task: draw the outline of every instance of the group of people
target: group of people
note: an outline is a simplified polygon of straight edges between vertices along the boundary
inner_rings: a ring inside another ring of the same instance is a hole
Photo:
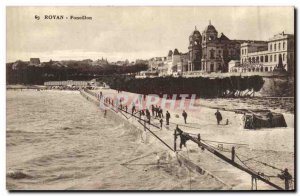
[[[159,106],[155,105],[151,105],[151,114],[150,111],[149,109],[139,110],[139,112],[136,108],[135,103],[132,103],[131,114],[134,115],[137,113],[139,114],[139,118],[142,118],[144,115],[146,118],[148,123],[150,124],[151,119],[151,115],[152,112],[152,117],[156,119],[159,119],[160,125],[161,129],[162,128],[163,122],[164,116],[166,118],[166,125],[169,125],[171,116],[171,114],[167,110],[165,116],[163,115],[163,109]],[[217,124],[220,125],[221,120],[222,122],[222,116],[218,109],[215,115],[217,122]],[[187,124],[187,119],[188,115],[186,111],[184,110],[183,109],[182,116],[185,124]],[[128,109],[127,105],[123,106],[122,104],[122,100],[120,100],[119,109],[124,110],[127,112]],[[114,105],[114,101],[108,98],[105,98],[104,102],[105,102],[111,105]],[[103,96],[102,92],[100,92],[99,98],[101,99]]]
[[[163,111],[161,107],[156,105],[157,106],[151,105],[152,115],[153,117],[158,118],[164,118]]]

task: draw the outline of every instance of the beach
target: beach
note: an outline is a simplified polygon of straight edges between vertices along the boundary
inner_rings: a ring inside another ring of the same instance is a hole
[[[179,167],[176,161],[172,161],[167,165],[156,166],[156,152],[163,157],[169,157],[166,149],[158,144],[145,144],[141,141],[140,132],[133,126],[121,120],[114,115],[108,114],[106,119],[100,109],[84,99],[77,91],[46,91],[24,90],[22,91],[7,91],[7,116],[6,147],[7,189],[12,190],[111,190],[190,190],[190,178],[188,169]],[[191,189],[222,189],[223,185],[209,176],[200,176],[196,174],[190,174],[193,180]],[[122,163],[147,154],[151,155],[133,163],[142,165],[130,165],[125,167],[120,164]]]
[[[206,151],[199,149],[197,145],[188,140],[186,149],[185,146],[178,154],[186,158],[206,171],[205,174],[200,174],[192,169],[181,164],[178,156],[149,133],[143,131],[143,127],[133,118],[127,119],[109,110],[105,118],[101,109],[81,96],[78,91],[44,91],[24,90],[22,91],[7,91],[7,188],[17,190],[41,190],[45,189],[54,190],[64,189],[89,190],[221,190],[251,190],[251,176],[242,172],[218,159]],[[201,134],[201,139],[240,144],[246,144],[246,146],[235,145],[237,152],[243,160],[255,157],[255,159],[280,168],[288,168],[293,175],[294,167],[294,137],[293,114],[289,113],[284,114],[288,127],[282,128],[251,130],[244,130],[242,126],[242,115],[231,112],[221,111],[223,118],[229,120],[229,125],[217,125],[214,114],[215,110],[208,107],[197,106],[197,110],[188,112],[188,123],[185,125],[181,116],[181,110],[170,110],[171,115],[170,126],[164,126],[162,130],[155,128],[150,129],[170,146],[174,145],[174,130],[177,125],[185,131],[196,134]],[[253,169],[264,171],[271,175],[277,175],[278,171],[274,170],[250,160],[246,164]],[[259,181],[257,189],[272,189],[271,187]],[[103,94],[112,94],[118,92],[109,90],[102,90]],[[283,181],[275,179],[276,183],[283,186]],[[224,149],[230,149],[233,145],[223,145]],[[153,123],[159,125],[158,120],[153,120]]]

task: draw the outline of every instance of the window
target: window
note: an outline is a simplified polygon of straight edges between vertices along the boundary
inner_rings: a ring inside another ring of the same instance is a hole
[[[222,55],[222,51],[220,49],[218,52],[218,57],[221,57]]]
[[[268,62],[268,56],[266,54],[265,58],[265,62]]]
[[[221,63],[218,63],[218,68],[216,69],[221,70],[222,70]]]
[[[281,50],[281,43],[279,43],[278,46],[278,50]]]
[[[272,51],[272,44],[270,44],[270,51]]]
[[[215,52],[214,50],[210,50],[210,55],[211,59],[214,59],[215,58],[215,54],[214,56]]]
[[[265,71],[267,72],[268,71],[268,67],[265,67]]]
[[[260,62],[264,62],[263,57],[264,56],[260,56]]]
[[[242,56],[244,54],[244,50],[242,48]]]
[[[214,70],[214,64],[211,64],[210,67],[210,72],[213,72]]]
[[[282,57],[283,57],[283,61],[285,61],[285,54],[283,54]]]
[[[274,51],[276,51],[276,44],[274,44]]]
[[[277,59],[275,54],[274,57],[274,62],[277,62]]]
[[[272,55],[270,55],[270,62],[272,62]]]
[[[285,50],[285,42],[283,42],[283,50]]]

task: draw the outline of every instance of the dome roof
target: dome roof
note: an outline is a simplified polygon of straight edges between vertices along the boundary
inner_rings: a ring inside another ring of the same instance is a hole
[[[179,55],[179,52],[177,48],[175,48],[173,54],[174,55]]]
[[[197,29],[195,25],[195,30],[192,32],[190,36],[201,36],[201,34]]]
[[[208,25],[205,30],[208,31],[216,31],[215,27],[212,25]]]
[[[211,23],[210,21],[209,24],[205,29],[204,32],[217,32],[217,30],[215,28]]]

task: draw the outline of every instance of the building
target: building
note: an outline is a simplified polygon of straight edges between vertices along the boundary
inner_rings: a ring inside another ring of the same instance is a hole
[[[267,41],[258,41],[246,42],[241,45],[241,59],[240,57],[241,67],[235,67],[231,68],[230,72],[270,72],[276,70],[282,71],[284,70],[290,73],[294,73],[294,35],[290,34],[286,34],[283,32],[273,36]]]
[[[135,64],[144,64],[149,65],[149,61],[147,60],[140,59],[136,59]]]
[[[97,59],[97,60],[92,62],[91,64],[94,66],[108,65],[109,63],[107,59],[108,58],[104,59],[103,56],[101,59]]]
[[[174,49],[174,52],[173,52],[170,50],[168,54],[167,59],[164,64],[166,68],[166,71],[164,75],[172,75],[177,74],[181,75],[184,70],[188,66],[189,58],[189,53],[181,53],[177,50],[179,49]]]
[[[240,66],[240,61],[238,60],[232,60],[228,63],[228,67],[229,73],[231,69],[232,70],[236,68],[239,68]]]
[[[201,70],[201,66],[202,50],[202,37],[200,33],[195,26],[195,30],[193,31],[189,37],[189,48],[188,46],[189,54],[188,52],[189,56],[188,65],[186,69],[183,70],[186,71],[194,71]]]
[[[228,72],[228,65],[229,61],[234,60],[240,60],[240,46],[241,40],[231,40],[222,33],[218,36],[218,32],[215,28],[210,22],[208,26],[205,29],[202,34],[202,53],[201,66],[200,70],[204,72]]]
[[[167,57],[154,57],[150,59],[149,58],[147,65],[148,63],[148,68],[149,66],[150,70],[154,70],[159,69],[162,67],[163,67],[165,60],[166,62]]]
[[[66,81],[48,81],[44,82],[44,86],[74,86],[85,87],[90,85],[90,81],[78,81],[68,80]]]
[[[29,64],[27,65],[32,66],[38,66],[42,63],[40,63],[40,59],[38,58],[30,58]]]

